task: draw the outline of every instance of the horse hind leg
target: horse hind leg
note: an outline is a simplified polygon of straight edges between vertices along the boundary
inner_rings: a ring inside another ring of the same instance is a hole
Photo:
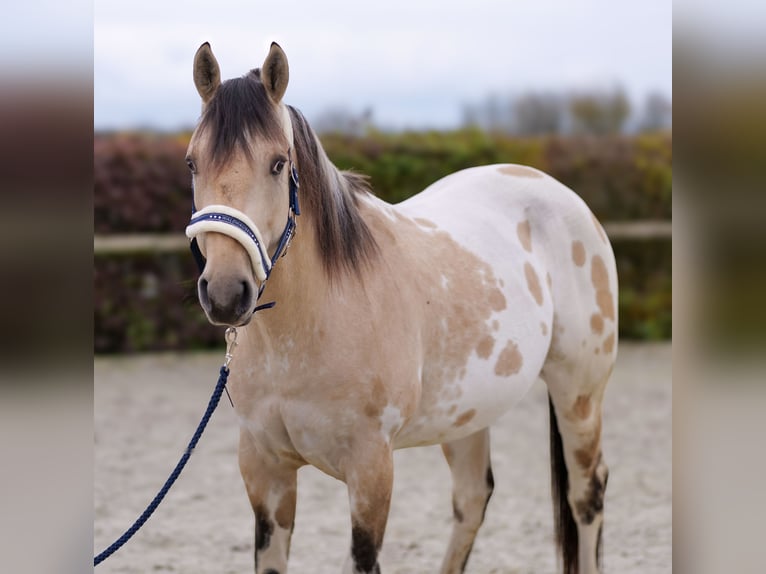
[[[490,445],[488,428],[464,438],[443,444],[442,448],[451,471],[453,484],[453,527],[448,549],[441,568],[441,574],[458,574],[464,572],[478,530],[484,520],[485,510],[494,487],[494,482],[490,461]]]
[[[608,475],[608,470],[601,453],[601,400],[595,396],[579,395],[572,404],[564,404],[549,394],[550,416],[552,493],[554,501],[554,517],[557,541],[562,556],[564,574],[598,574],[601,570],[601,540],[603,520],[603,504]]]

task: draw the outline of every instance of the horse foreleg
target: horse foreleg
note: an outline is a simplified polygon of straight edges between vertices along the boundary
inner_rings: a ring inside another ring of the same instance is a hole
[[[393,481],[393,464],[392,451],[388,445],[374,446],[370,443],[365,443],[364,448],[350,456],[351,466],[346,469],[345,478],[348,488],[352,529],[351,551],[344,565],[343,574],[380,574],[380,567],[378,563],[378,556],[382,545],[384,533],[389,511]]]
[[[459,574],[464,572],[477,532],[483,521],[486,507],[494,487],[494,481],[490,464],[489,439],[488,428],[459,440],[443,444],[442,448],[452,474],[453,488],[453,529],[448,549],[441,568],[441,574]]]
[[[255,531],[254,554],[256,574],[286,574],[288,558],[296,508],[297,468],[294,464],[282,464],[274,462],[273,458],[260,456],[243,431],[240,438],[239,457],[240,470],[255,517]]]

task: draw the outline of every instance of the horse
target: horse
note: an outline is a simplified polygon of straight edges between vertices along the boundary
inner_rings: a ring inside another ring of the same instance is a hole
[[[453,173],[396,206],[376,198],[364,176],[336,169],[301,111],[282,102],[290,79],[286,53],[273,42],[261,67],[224,82],[209,43],[204,43],[194,55],[193,79],[202,102],[201,117],[190,139],[186,161],[192,173],[194,213],[187,232],[204,265],[198,281],[198,299],[210,323],[239,329],[239,347],[228,385],[240,428],[238,462],[255,521],[254,553],[256,574],[286,574],[296,504],[297,469],[310,464],[347,485],[351,523],[350,550],[342,566],[344,573],[380,573],[379,556],[391,501],[394,449],[440,444],[452,475],[454,520],[448,548],[440,569],[443,574],[463,572],[494,487],[488,426],[521,399],[539,377],[548,385],[552,496],[559,561],[565,574],[599,573],[604,496],[608,473],[601,449],[602,398],[617,355],[616,268],[611,246],[601,225],[576,193],[537,169],[511,164],[476,167]]]

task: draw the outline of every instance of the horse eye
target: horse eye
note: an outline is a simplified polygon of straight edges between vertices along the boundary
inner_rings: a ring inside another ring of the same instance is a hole
[[[196,166],[193,160],[192,159],[187,157],[186,159],[186,163],[188,167],[192,174],[196,173]]]
[[[281,159],[276,161],[272,168],[272,175],[276,175],[280,174],[283,169],[286,162],[284,162],[286,161]]]

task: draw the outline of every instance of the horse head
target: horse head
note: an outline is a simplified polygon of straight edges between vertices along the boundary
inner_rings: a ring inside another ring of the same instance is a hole
[[[219,66],[209,44],[205,43],[198,50],[194,59],[193,75],[196,88],[202,100],[202,113],[187,150],[186,161],[192,174],[195,212],[186,234],[196,240],[205,264],[198,282],[199,301],[212,324],[240,326],[248,323],[255,309],[258,296],[273,265],[291,237],[297,208],[297,177],[293,163],[293,130],[288,109],[282,101],[288,83],[289,71],[285,52],[273,42],[263,65],[242,77],[221,82]]]

